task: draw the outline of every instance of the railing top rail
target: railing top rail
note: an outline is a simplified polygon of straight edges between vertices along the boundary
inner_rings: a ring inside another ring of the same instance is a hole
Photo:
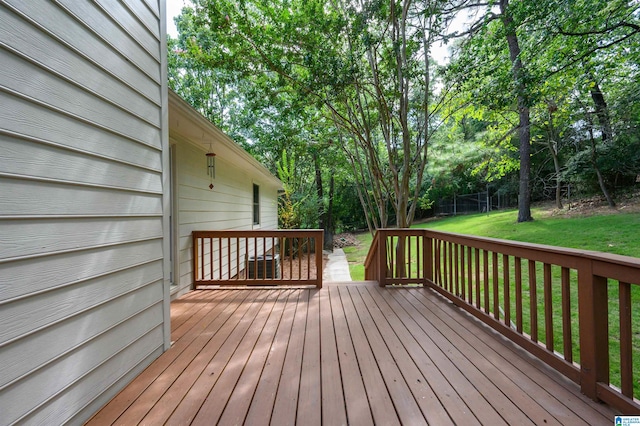
[[[380,233],[376,232],[374,236],[369,250],[365,259],[364,264],[365,268],[369,267],[370,263],[375,260],[376,252],[378,247],[377,247],[379,243]]]
[[[407,236],[416,236],[423,235],[426,229],[416,228],[381,228],[376,230],[376,234],[390,235]]]
[[[325,232],[321,229],[288,230],[259,229],[261,230],[208,230],[192,231],[193,237],[202,238],[233,237],[248,237],[279,236],[285,237],[290,236],[296,236],[298,237],[303,236],[314,237]]]
[[[426,236],[464,244],[473,242],[475,247],[497,251],[498,246],[501,248],[510,248],[513,253],[501,250],[502,253],[507,254],[518,255],[520,251],[526,251],[530,253],[535,253],[552,254],[560,262],[569,258],[583,259],[617,266],[625,269],[630,268],[640,272],[640,258],[580,249],[575,249],[539,244],[468,235],[439,231],[425,229]],[[637,281],[640,276],[635,276]],[[611,279],[616,277],[609,276]],[[527,256],[520,256],[525,257],[532,258]]]

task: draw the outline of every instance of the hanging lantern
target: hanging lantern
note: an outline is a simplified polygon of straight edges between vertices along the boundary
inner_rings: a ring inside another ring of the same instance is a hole
[[[215,160],[216,154],[212,152],[211,151],[211,144],[210,146],[210,150],[206,153],[207,163],[207,174],[209,175],[210,179],[210,184],[208,188],[213,189],[214,185],[213,184],[213,180],[215,177]]]

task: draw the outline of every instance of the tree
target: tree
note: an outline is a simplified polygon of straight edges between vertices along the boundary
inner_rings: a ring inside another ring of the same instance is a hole
[[[593,124],[600,126],[593,136],[595,144],[615,145],[615,130],[602,81],[611,79],[617,69],[630,61],[630,54],[636,51],[640,16],[638,3],[620,0],[608,2],[601,0],[543,0],[532,2],[519,0],[487,2],[471,0],[459,2],[458,7],[482,11],[480,18],[461,34],[469,37],[460,42],[460,49],[450,69],[450,75],[459,82],[459,100],[467,106],[465,114],[489,120],[490,128],[499,129],[497,140],[503,149],[508,149],[512,131],[518,129],[520,185],[519,221],[526,220],[528,209],[526,204],[532,190],[531,174],[531,167],[545,165],[533,163],[531,147],[531,130],[536,127],[546,134],[547,150],[554,164],[556,183],[556,198],[559,203],[562,176],[560,163],[561,131],[556,133],[555,122],[558,118],[554,111],[560,101],[575,107],[576,92],[587,88],[593,107]],[[563,120],[573,115],[574,123],[561,122],[563,127],[579,124],[576,114],[563,113]],[[637,75],[637,65],[626,68],[627,75]],[[588,152],[604,154],[605,150],[599,148]],[[606,192],[606,179],[603,175],[601,188]],[[620,78],[613,87],[624,85],[624,81]],[[507,82],[507,62],[512,81]],[[499,42],[501,38],[507,41],[506,45]],[[609,155],[614,151],[606,150]]]
[[[521,56],[521,52],[517,34],[517,24],[510,9],[509,0],[500,0],[499,4],[502,22],[505,28],[505,32],[512,68],[519,120],[518,128],[519,136],[520,171],[518,213],[518,222],[532,221],[530,205],[531,200],[530,185],[531,159],[530,116],[529,100],[527,92],[526,71]]]
[[[429,59],[429,50],[443,21],[440,9],[446,2],[434,0],[420,3],[376,0],[353,3],[340,3],[316,0],[234,2],[225,0],[199,0],[194,2],[193,18],[194,28],[201,37],[191,39],[187,51],[190,59],[211,70],[223,69],[250,80],[264,82],[263,88],[279,98],[288,97],[298,109],[315,108],[322,113],[324,120],[315,120],[316,125],[334,125],[332,142],[338,143],[348,159],[359,186],[359,194],[371,229],[387,226],[390,206],[400,227],[409,226],[413,220],[426,164],[428,141],[439,123],[435,119],[440,103],[433,99],[433,72]]]

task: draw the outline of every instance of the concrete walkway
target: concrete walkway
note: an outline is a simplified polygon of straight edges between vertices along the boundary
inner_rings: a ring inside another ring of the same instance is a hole
[[[324,253],[328,255],[328,259],[323,272],[323,281],[327,283],[332,282],[332,283],[339,282],[347,282],[352,281],[349,270],[349,266],[344,251],[340,248],[335,248],[333,252],[324,251]]]

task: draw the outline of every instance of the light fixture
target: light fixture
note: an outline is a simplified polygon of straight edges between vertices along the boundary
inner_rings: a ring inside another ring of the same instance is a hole
[[[207,163],[207,173],[210,177],[210,184],[208,188],[213,189],[214,185],[213,184],[213,180],[215,177],[215,160],[216,154],[212,152],[211,145],[210,143],[210,147],[209,152],[206,153]]]

